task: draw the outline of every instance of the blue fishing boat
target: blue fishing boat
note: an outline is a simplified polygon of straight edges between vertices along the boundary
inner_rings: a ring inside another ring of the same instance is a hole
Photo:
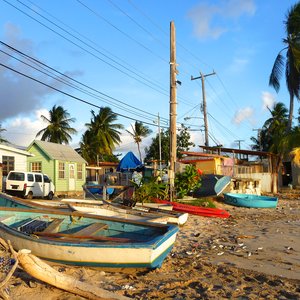
[[[224,202],[231,205],[243,207],[254,208],[276,208],[278,203],[278,197],[263,196],[251,194],[229,193],[224,193]]]
[[[204,174],[201,178],[201,187],[195,190],[192,194],[193,197],[197,197],[198,198],[202,197],[219,196],[226,188],[230,183],[231,181],[231,177],[229,176],[224,176],[212,174]]]
[[[23,208],[28,208],[32,207],[31,205],[26,203],[24,200],[20,199],[20,201],[15,197],[9,196],[3,193],[0,193],[0,207],[6,207]]]
[[[123,220],[111,217],[95,216],[91,218],[84,214],[76,212],[50,211],[44,210],[4,207],[0,208],[0,235],[2,239],[10,240],[15,250],[28,249],[35,255],[46,260],[64,264],[96,267],[149,268],[153,269],[161,266],[162,262],[171,250],[174,244],[178,230],[178,226],[167,224],[162,224]]]

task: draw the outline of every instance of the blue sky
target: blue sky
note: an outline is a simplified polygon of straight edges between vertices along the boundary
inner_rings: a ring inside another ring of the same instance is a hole
[[[128,129],[134,120],[145,121],[153,131],[152,136],[142,142],[142,148],[148,145],[157,130],[155,124],[159,112],[162,126],[168,126],[169,112],[169,30],[171,21],[175,22],[178,78],[182,83],[178,88],[177,122],[190,126],[192,138],[196,145],[204,145],[203,121],[200,106],[202,99],[201,80],[191,81],[191,76],[199,76],[200,70],[204,75],[215,71],[216,75],[207,77],[205,81],[209,127],[210,145],[222,144],[226,147],[238,148],[237,140],[241,140],[241,148],[250,149],[250,139],[270,116],[266,106],[271,107],[276,102],[284,102],[288,108],[289,99],[284,80],[278,94],[268,85],[269,75],[278,52],[283,48],[282,39],[285,35],[284,22],[288,9],[298,1],[284,0],[227,0],[204,1],[152,0],[65,0],[61,1],[13,0],[0,0],[0,40],[31,57],[76,80],[76,85],[87,90],[84,92],[64,84],[62,74],[58,81],[23,64],[14,58],[24,61],[24,57],[0,44],[0,63],[76,97],[98,106],[109,106],[121,116],[117,120]],[[15,145],[28,146],[40,129],[47,125],[40,119],[55,105],[62,105],[77,120],[73,125],[78,131],[71,144],[77,146],[91,116],[91,110],[96,108],[42,85],[0,65],[1,99],[0,122],[7,131],[2,135]],[[122,143],[115,153],[125,153],[129,150],[138,153],[131,137],[124,131],[122,135]],[[295,101],[295,116],[300,104]]]

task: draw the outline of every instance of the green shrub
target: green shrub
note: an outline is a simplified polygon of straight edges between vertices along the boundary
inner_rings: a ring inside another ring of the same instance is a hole
[[[184,172],[175,174],[175,187],[176,193],[178,198],[182,198],[187,195],[188,195],[188,193],[193,191],[201,186],[201,178],[200,174],[202,173],[201,171],[196,169],[195,166],[191,165],[187,165],[185,168]]]
[[[169,198],[169,190],[168,185],[160,183],[157,182],[157,179],[158,178],[154,177],[146,180],[148,181],[146,183],[143,178],[142,182],[143,183],[139,186],[133,182],[134,187],[135,185],[134,197],[134,201],[136,202],[147,203],[152,202],[151,200],[152,198],[167,199]]]

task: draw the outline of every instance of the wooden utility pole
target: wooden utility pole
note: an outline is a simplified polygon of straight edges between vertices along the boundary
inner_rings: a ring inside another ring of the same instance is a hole
[[[170,24],[170,160],[169,173],[170,195],[170,201],[173,201],[175,191],[174,186],[175,171],[176,155],[177,146],[176,127],[176,108],[177,102],[176,98],[177,94],[176,85],[177,82],[176,77],[177,73],[176,66],[176,48],[175,33],[175,29],[174,20]]]
[[[241,142],[244,142],[244,140],[236,140],[234,141],[238,143],[239,151],[241,148]],[[241,159],[241,153],[239,153],[238,157],[239,155],[239,159]]]
[[[244,140],[235,140],[236,143],[238,143],[239,151],[241,148],[241,142],[244,142]]]
[[[199,77],[195,77],[191,76],[191,80],[201,79],[202,85],[202,89],[203,107],[204,122],[205,134],[205,146],[209,146],[208,129],[207,112],[206,100],[205,87],[205,77],[206,77],[217,74],[215,72],[208,74],[205,75],[200,72],[200,76]]]
[[[159,165],[160,177],[162,177],[162,160],[161,145],[161,135],[160,120],[160,116],[158,112],[158,129],[159,145]]]

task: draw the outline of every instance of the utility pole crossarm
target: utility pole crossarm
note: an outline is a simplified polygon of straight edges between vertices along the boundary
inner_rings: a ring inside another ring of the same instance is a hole
[[[216,75],[216,73],[214,70],[213,72],[208,74],[202,75],[198,77],[195,77],[191,76],[191,80],[195,80],[203,78],[202,77],[202,76],[206,77],[214,75]],[[201,71],[200,74],[202,74]]]

